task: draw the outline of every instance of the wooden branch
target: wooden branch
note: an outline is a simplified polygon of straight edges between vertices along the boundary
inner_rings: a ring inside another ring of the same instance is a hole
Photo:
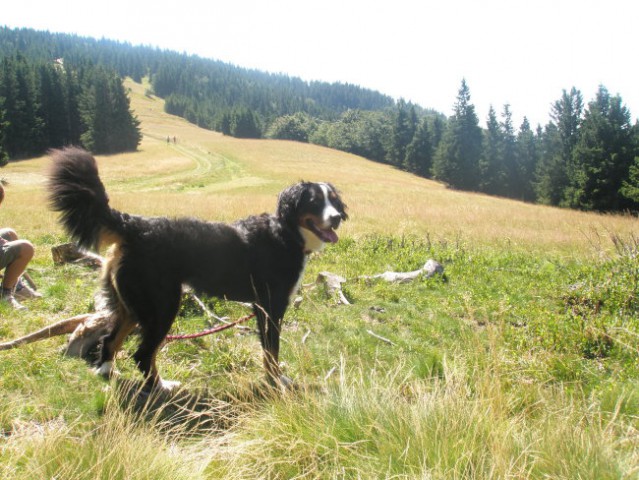
[[[438,273],[443,274],[444,269],[442,265],[435,260],[429,259],[421,269],[409,272],[397,272],[389,271],[379,274],[371,276],[361,276],[360,279],[369,280],[382,280],[391,283],[408,283],[422,276],[429,278]]]
[[[211,312],[201,299],[188,287],[184,287],[184,293],[190,296],[196,303],[209,319],[209,320],[213,319],[217,322],[225,324],[229,324],[229,317],[220,317]],[[211,327],[213,322],[208,322]]]
[[[396,344],[390,340],[377,334],[370,330],[366,330],[368,334],[380,340],[393,346],[397,345]]]
[[[305,344],[306,341],[312,330],[308,329],[304,336],[302,338],[301,343],[304,344]]]
[[[42,329],[9,342],[0,343],[0,350],[6,350],[15,348],[21,345],[31,343],[40,340],[71,333],[82,323],[86,320],[89,314],[84,314],[57,322]]]
[[[96,353],[101,338],[111,332],[116,319],[115,314],[107,308],[105,298],[101,295],[97,295],[95,302],[97,308],[96,312],[78,315],[55,323],[39,330],[9,342],[0,343],[0,351],[15,348],[22,345],[66,334],[70,334],[65,352],[66,356],[82,358],[91,362]],[[230,323],[224,318],[220,318],[208,310],[203,302],[192,292],[187,293],[193,297],[200,308],[211,318],[223,323]]]
[[[326,375],[325,374],[324,381],[327,381],[332,375],[336,370],[336,367],[332,367]]]

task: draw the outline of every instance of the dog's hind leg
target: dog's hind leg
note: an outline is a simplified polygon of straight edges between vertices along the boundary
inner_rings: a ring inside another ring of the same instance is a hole
[[[181,286],[179,285],[171,292],[167,289],[163,291],[164,295],[155,297],[155,303],[144,305],[144,310],[139,317],[139,322],[142,328],[142,340],[139,347],[133,357],[145,380],[145,389],[149,390],[155,388],[170,390],[178,386],[180,382],[174,382],[163,380],[160,375],[156,365],[157,352],[169,331],[178,312],[181,296]]]
[[[165,390],[171,390],[180,384],[176,382],[167,381],[162,379],[157,368],[156,361],[157,352],[169,331],[171,324],[169,321],[155,326],[151,329],[145,329],[143,326],[142,335],[142,341],[138,349],[134,355],[134,359],[145,380],[145,389],[150,390],[154,388],[159,388]]]
[[[125,339],[135,327],[136,323],[119,292],[117,279],[120,268],[122,252],[118,246],[109,250],[108,259],[103,274],[103,294],[108,303],[108,307],[114,319],[113,323],[113,329],[101,339],[101,348],[99,361],[97,363],[96,373],[107,378],[111,376],[114,362],[115,356],[121,347]]]
[[[113,372],[113,362],[117,353],[120,349],[124,341],[134,328],[136,324],[121,305],[113,314],[115,318],[113,330],[107,335],[102,338],[101,351],[96,373],[107,378],[111,376]]]

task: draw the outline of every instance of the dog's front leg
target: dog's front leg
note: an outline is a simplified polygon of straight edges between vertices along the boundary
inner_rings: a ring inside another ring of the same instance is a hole
[[[272,309],[268,312],[259,306],[255,306],[254,309],[257,319],[258,328],[263,352],[263,364],[267,377],[267,381],[273,386],[280,386],[286,388],[290,388],[293,384],[292,380],[282,374],[280,369],[279,362],[280,335],[282,319],[286,308]]]

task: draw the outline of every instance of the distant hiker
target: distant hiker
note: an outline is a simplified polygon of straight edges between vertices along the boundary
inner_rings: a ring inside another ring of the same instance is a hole
[[[170,136],[167,136],[167,145],[170,144],[170,140],[171,142],[170,137]]]
[[[29,241],[19,239],[17,234],[12,228],[0,228],[0,270],[4,269],[0,292],[0,302],[5,302],[15,309],[22,309],[26,308],[17,300],[41,297],[41,294],[33,290],[22,281],[21,277],[34,254],[34,247]],[[4,188],[0,182],[0,205],[4,199]]]
[[[173,138],[173,143],[176,144],[177,142],[177,138],[175,135]]]

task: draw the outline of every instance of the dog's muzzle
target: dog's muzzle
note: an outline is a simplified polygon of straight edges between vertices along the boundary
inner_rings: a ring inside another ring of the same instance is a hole
[[[327,228],[322,228],[315,223],[312,219],[308,219],[305,224],[306,228],[315,234],[322,242],[327,243],[335,243],[338,241],[338,237],[334,229],[338,227],[342,218],[338,216],[336,221],[332,216],[329,221],[331,225]]]

